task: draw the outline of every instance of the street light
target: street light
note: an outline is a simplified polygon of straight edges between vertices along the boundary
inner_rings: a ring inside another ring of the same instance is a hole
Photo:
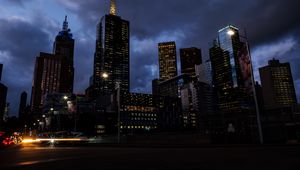
[[[245,39],[246,37],[246,42],[245,42],[247,53],[249,57],[250,61],[250,68],[251,80],[253,93],[254,97],[256,113],[258,127],[259,137],[260,143],[262,144],[264,143],[262,129],[260,115],[258,104],[256,91],[255,86],[253,71],[252,60],[251,55],[249,50],[249,46],[248,41],[246,36]],[[227,34],[230,36],[236,35],[234,31],[230,29],[231,30],[228,30]]]
[[[64,96],[63,98],[64,100],[68,100],[68,96]]]
[[[106,73],[103,73],[102,76],[105,80],[106,79],[110,76]]]

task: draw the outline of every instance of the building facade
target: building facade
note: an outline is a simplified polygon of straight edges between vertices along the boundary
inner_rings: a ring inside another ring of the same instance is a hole
[[[158,44],[159,63],[159,77],[160,81],[165,81],[177,76],[177,59],[176,50],[176,46],[175,42],[164,42]]]
[[[1,81],[2,76],[3,64],[0,63],[0,83]]]
[[[212,67],[213,75],[213,84],[216,89],[218,96],[219,108],[222,112],[227,113],[239,113],[244,112],[247,110],[253,109],[253,92],[251,72],[251,63],[247,43],[242,42],[239,32],[239,29],[230,25],[220,30],[219,29],[218,39],[214,42],[213,46],[210,50],[210,58]]]
[[[60,82],[63,81],[60,74],[62,69],[62,61],[60,57],[56,55],[52,54],[44,53],[40,53],[40,54],[36,59],[34,74],[34,77],[32,91],[32,98],[31,104],[33,111],[37,111],[43,106],[44,102],[44,98],[47,94],[58,93],[61,91],[60,88]]]
[[[229,56],[229,66],[231,71],[230,75],[231,82],[232,80],[231,85],[233,88],[241,86],[243,83],[241,80],[241,74],[238,57],[238,52],[240,51],[241,45],[240,37],[239,33],[239,29],[233,26],[230,25],[218,31],[218,42],[221,49],[228,52]]]
[[[22,92],[20,97],[19,112],[19,118],[22,120],[24,120],[25,112],[26,112],[27,100],[27,94],[24,90],[24,92]]]
[[[196,76],[195,69],[195,65],[199,65],[202,63],[202,59],[201,50],[197,48],[193,47],[191,48],[186,48],[180,49],[180,53],[181,69],[181,73],[183,74],[187,74],[192,77],[194,77]]]
[[[195,68],[197,80],[200,82],[203,82],[212,86],[213,81],[213,77],[211,63],[210,61],[206,61],[199,65],[196,65]]]
[[[65,16],[65,20],[63,24],[63,28],[62,29],[56,37],[55,40],[53,47],[53,54],[60,56],[62,64],[60,75],[61,79],[59,87],[61,93],[73,93],[74,77],[74,45],[75,41],[71,32],[71,31],[68,26],[67,16]]]
[[[94,99],[102,95],[106,95],[111,93],[115,90],[116,83],[120,83],[120,88],[122,92],[129,92],[130,88],[130,69],[129,65],[130,61],[130,50],[129,52],[130,42],[129,40],[130,36],[130,26],[129,21],[124,20],[119,16],[117,16],[117,12],[116,3],[114,0],[111,0],[110,5],[110,14],[103,16],[97,26],[96,45],[94,57],[94,69],[92,81],[89,88],[85,91],[90,99]]]
[[[240,36],[239,29],[233,26],[229,25],[219,31],[217,40],[215,40],[212,48],[210,48],[210,58],[213,76],[213,86],[217,95],[218,110],[220,119],[216,134],[224,134],[224,139],[231,135],[233,135],[236,141],[251,141],[253,136],[256,124],[256,118],[255,114],[252,81],[250,53],[248,50],[248,44],[242,41],[242,37]]]
[[[0,127],[2,127],[3,123],[4,116],[6,111],[6,105],[7,93],[8,89],[5,85],[0,82]]]
[[[3,83],[2,85],[1,77],[2,79],[2,74],[3,64],[0,64],[0,127],[4,126],[3,125],[4,116],[6,111],[6,105],[7,93],[8,89]]]
[[[121,104],[121,127],[120,127],[123,133],[133,133],[146,132],[152,130],[156,130],[158,127],[158,113],[153,102],[153,96],[149,94],[133,93],[125,93],[122,95]]]
[[[47,94],[58,93],[73,93],[74,75],[74,63],[73,59],[74,55],[74,40],[70,31],[68,27],[67,17],[66,16],[62,29],[56,37],[53,47],[53,54],[45,53],[41,52],[36,59],[32,89],[31,102],[31,106],[33,111],[39,112],[44,103],[43,104],[44,99]]]
[[[262,90],[265,108],[268,109],[273,109],[296,106],[295,105],[297,104],[297,99],[292,75],[290,65],[289,63],[280,63],[280,61],[275,59],[268,61],[268,65],[259,69],[262,86]]]

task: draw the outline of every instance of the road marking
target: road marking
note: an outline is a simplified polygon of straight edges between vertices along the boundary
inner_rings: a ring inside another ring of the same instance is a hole
[[[74,159],[77,157],[66,157],[68,158],[64,158],[48,159],[43,160],[29,161],[21,162],[16,164],[16,166],[25,166],[37,164],[52,162],[65,160]]]

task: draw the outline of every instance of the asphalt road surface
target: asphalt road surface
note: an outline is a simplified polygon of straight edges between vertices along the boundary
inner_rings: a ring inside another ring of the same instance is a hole
[[[270,170],[282,169],[283,170],[300,170],[300,146],[261,146],[257,147],[251,146],[227,147],[217,146],[219,147],[202,147],[174,148],[154,147],[150,148],[144,147],[139,148],[137,147],[19,147],[0,150],[0,169],[38,169],[42,170],[75,169],[135,169],[141,169],[152,170],[159,169],[163,170],[170,169],[197,169],[201,170],[212,169],[249,170],[263,169]]]

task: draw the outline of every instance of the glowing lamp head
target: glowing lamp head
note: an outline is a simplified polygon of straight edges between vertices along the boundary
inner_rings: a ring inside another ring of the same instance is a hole
[[[104,79],[108,78],[108,74],[107,73],[103,73],[102,76]]]
[[[234,31],[230,29],[231,30],[228,30],[227,34],[231,36],[235,35],[235,32]]]
[[[68,99],[68,96],[64,96],[63,99],[66,100]]]

